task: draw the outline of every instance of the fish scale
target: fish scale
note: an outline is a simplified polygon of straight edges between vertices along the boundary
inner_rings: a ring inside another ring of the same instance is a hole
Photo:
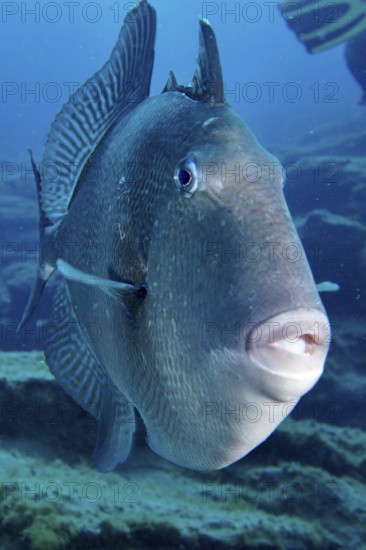
[[[45,351],[48,365],[64,389],[98,420],[98,434],[94,457],[97,468],[108,471],[127,459],[132,445],[136,410],[145,424],[148,444],[160,455],[176,464],[196,470],[220,469],[240,459],[267,438],[295,404],[320,379],[329,344],[329,324],[297,234],[283,197],[281,164],[258,143],[253,133],[226,102],[216,35],[207,20],[200,20],[198,63],[190,85],[180,85],[172,71],[160,96],[148,97],[153,63],[156,22],[155,11],[147,0],[140,0],[127,16],[110,59],[88,82],[98,91],[95,103],[86,100],[80,88],[57,116],[49,134],[41,166],[53,162],[60,170],[57,182],[47,180],[32,160],[39,198],[42,253],[36,281],[21,323],[29,321],[46,281],[57,271],[62,278],[55,300],[52,324],[59,328],[58,337],[48,340]],[[281,252],[292,241],[302,251],[297,262],[287,261]],[[263,252],[256,262],[244,254],[246,247],[254,244]],[[258,412],[257,422],[249,422],[245,412],[250,405]],[[245,169],[248,165],[261,168],[256,182]],[[263,254],[269,239],[279,246],[272,255]],[[55,257],[46,257],[49,246],[56,252]]]

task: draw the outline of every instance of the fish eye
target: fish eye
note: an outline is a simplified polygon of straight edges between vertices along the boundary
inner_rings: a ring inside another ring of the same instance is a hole
[[[187,197],[192,196],[196,191],[198,187],[198,181],[196,165],[193,160],[182,160],[178,165],[175,171],[174,178],[179,190]]]
[[[182,188],[187,188],[185,187],[189,186],[192,181],[192,173],[188,170],[185,168],[181,168],[180,170],[179,168],[178,176],[179,182]]]

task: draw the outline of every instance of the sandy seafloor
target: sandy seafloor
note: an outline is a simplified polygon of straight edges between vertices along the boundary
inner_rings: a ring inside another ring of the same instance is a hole
[[[134,450],[127,463],[111,473],[101,474],[94,470],[91,459],[95,438],[95,423],[70,400],[49,373],[41,351],[30,351],[41,346],[34,336],[19,342],[24,351],[16,351],[20,336],[14,330],[34,274],[35,265],[23,264],[16,253],[1,265],[1,324],[5,352],[0,352],[0,549],[43,550],[101,548],[190,548],[331,549],[366,548],[366,495],[365,338],[366,324],[365,276],[366,137],[362,129],[366,125],[350,121],[330,125],[311,138],[305,138],[289,151],[274,151],[285,164],[295,162],[301,166],[301,189],[289,178],[286,193],[317,281],[330,280],[339,284],[341,291],[323,296],[333,327],[333,341],[324,376],[293,413],[267,441],[243,460],[221,471],[203,474],[179,468],[158,457],[146,447],[143,430],[138,434]],[[6,200],[1,202],[0,213],[10,232],[15,213],[12,202],[23,191],[12,181],[12,194],[6,189]],[[24,196],[15,214],[26,220],[33,217],[34,203]],[[44,302],[38,315],[46,316],[47,307]],[[314,178],[314,165],[321,167]]]

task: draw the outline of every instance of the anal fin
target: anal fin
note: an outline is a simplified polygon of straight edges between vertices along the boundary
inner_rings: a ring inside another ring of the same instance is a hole
[[[57,330],[57,337],[50,335],[45,352],[47,363],[60,384],[71,397],[82,407],[94,416],[98,422],[98,432],[94,458],[97,468],[101,471],[111,470],[118,464],[126,460],[131,449],[135,427],[133,406],[117,388],[109,378],[105,368],[97,360],[92,352],[80,326],[72,307],[68,289],[63,281],[56,291],[52,321]]]

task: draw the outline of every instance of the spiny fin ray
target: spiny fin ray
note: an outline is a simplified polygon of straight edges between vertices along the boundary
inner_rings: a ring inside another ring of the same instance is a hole
[[[215,34],[213,29],[207,20],[201,18],[200,23],[199,52],[196,69],[190,86],[186,86],[178,84],[174,73],[171,71],[166,85],[163,92],[177,91],[183,93],[192,99],[197,101],[201,101],[212,104],[226,104],[223,79],[221,64],[218,47]]]

